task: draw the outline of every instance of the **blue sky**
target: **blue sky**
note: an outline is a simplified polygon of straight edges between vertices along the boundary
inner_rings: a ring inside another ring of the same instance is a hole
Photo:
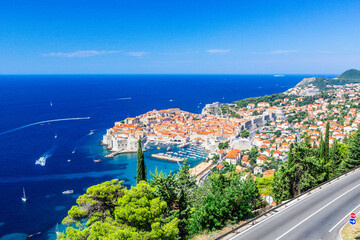
[[[222,74],[339,73],[350,68],[360,68],[360,1],[334,0],[296,0],[292,0],[200,1],[175,0],[169,1],[105,0],[99,1],[85,0],[13,0],[0,2],[0,74],[137,74],[169,73]]]

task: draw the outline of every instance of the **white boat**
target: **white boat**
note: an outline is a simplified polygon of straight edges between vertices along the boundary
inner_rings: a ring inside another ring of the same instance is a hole
[[[58,229],[58,223],[57,223],[55,231],[56,235],[59,235],[60,233]]]
[[[63,191],[62,194],[72,194],[75,192],[72,190],[65,190],[67,191]]]
[[[45,166],[46,162],[46,158],[42,156],[43,157],[41,157],[37,160],[36,160],[35,164],[43,166]]]
[[[26,202],[27,200],[25,193],[25,189],[23,187],[23,197],[21,198],[23,202]]]

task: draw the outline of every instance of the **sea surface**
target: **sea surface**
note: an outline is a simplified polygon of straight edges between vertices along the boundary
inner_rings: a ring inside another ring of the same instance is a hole
[[[78,196],[84,193],[89,186],[116,178],[124,180],[127,188],[135,184],[136,168],[136,154],[124,154],[112,159],[104,159],[106,152],[100,144],[103,134],[117,121],[153,110],[178,107],[186,111],[200,113],[205,104],[215,102],[230,102],[249,97],[259,96],[282,92],[294,86],[302,79],[314,75],[286,75],[282,78],[271,75],[16,75],[10,76],[2,75],[0,79],[0,239],[55,239],[55,226],[62,221]],[[145,162],[149,172],[154,172],[156,168],[165,172],[176,171],[180,167],[177,163],[149,158],[151,153],[165,151],[164,147],[159,150],[155,148],[145,153]],[[45,166],[35,165],[36,160],[42,157],[46,158]],[[24,187],[28,200],[25,204],[20,200]],[[193,167],[204,159],[200,158],[191,159],[190,163]],[[74,190],[74,194],[70,195],[61,194],[68,189]],[[93,158],[102,158],[101,163],[94,163]],[[62,231],[64,226],[59,226]]]

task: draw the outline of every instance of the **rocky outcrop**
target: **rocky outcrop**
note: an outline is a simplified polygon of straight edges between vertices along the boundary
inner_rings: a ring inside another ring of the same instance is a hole
[[[221,106],[219,102],[217,102],[210,104],[206,104],[204,108],[203,107],[202,112],[201,114],[205,116],[212,115],[221,115]]]
[[[298,87],[303,85],[307,85],[316,80],[318,78],[316,77],[313,77],[309,78],[305,78],[296,85],[295,87]]]

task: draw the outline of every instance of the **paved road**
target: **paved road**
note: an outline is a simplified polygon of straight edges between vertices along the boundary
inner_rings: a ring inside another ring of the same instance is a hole
[[[360,171],[356,172],[326,186],[321,190],[312,194],[301,200],[296,204],[289,206],[285,209],[278,212],[274,215],[246,230],[231,239],[236,240],[244,239],[248,240],[273,239],[284,239],[282,240],[299,239],[303,240],[322,239],[327,240],[338,239],[339,231],[345,223],[349,221],[349,213],[353,211],[357,213],[360,211]]]

